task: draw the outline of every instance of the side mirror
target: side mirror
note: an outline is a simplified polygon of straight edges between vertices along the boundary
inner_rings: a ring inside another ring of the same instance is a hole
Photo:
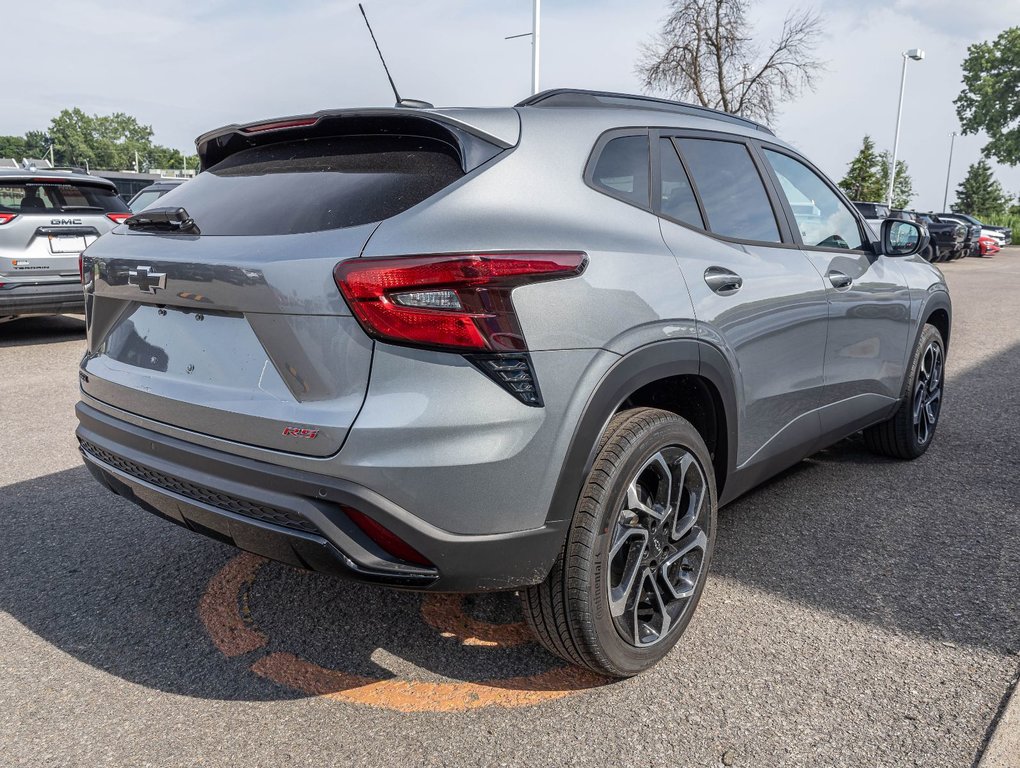
[[[927,228],[918,223],[899,219],[887,219],[882,222],[881,229],[881,254],[889,256],[910,256],[920,252],[926,248],[930,240]]]

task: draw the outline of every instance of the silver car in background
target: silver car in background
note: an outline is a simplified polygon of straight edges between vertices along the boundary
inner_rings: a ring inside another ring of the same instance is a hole
[[[449,591],[519,590],[528,624],[550,652],[602,674],[628,677],[649,668],[678,641],[706,583],[719,508],[800,459],[858,431],[878,453],[910,459],[928,450],[940,413],[952,308],[942,274],[915,254],[927,246],[927,232],[914,222],[887,220],[876,234],[834,184],[766,127],[690,105],[618,94],[562,90],[541,93],[510,109],[341,109],[219,129],[197,140],[203,171],[98,241],[83,257],[89,348],[81,363],[78,439],[87,468],[109,489],[192,531],[292,565],[406,589]]]
[[[89,175],[51,169],[37,171],[0,168],[0,319],[37,314],[84,313],[84,300],[80,284],[79,256],[86,247],[131,214],[111,182]]]

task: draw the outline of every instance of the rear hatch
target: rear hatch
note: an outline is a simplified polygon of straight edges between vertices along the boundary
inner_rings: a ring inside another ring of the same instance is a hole
[[[79,280],[78,257],[85,248],[115,225],[115,220],[128,214],[128,207],[108,182],[84,180],[73,177],[9,176],[4,174],[0,179],[0,281],[8,290],[23,285],[66,282]]]
[[[372,115],[370,119],[342,113],[245,127],[233,126],[199,140],[206,171],[164,196],[141,216],[184,208],[193,225],[174,232],[123,226],[87,250],[84,261],[90,348],[83,363],[82,388],[90,396],[122,410],[200,434],[267,449],[324,458],[338,451],[365,398],[373,347],[341,297],[331,273],[339,261],[359,257],[378,223],[434,196],[507,147],[502,142],[462,131],[426,116]]]

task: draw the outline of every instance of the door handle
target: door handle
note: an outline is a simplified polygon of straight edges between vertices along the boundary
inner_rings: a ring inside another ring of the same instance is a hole
[[[847,290],[853,285],[853,280],[848,274],[833,270],[827,273],[827,276],[830,282],[836,290]]]
[[[714,266],[706,269],[704,275],[704,280],[711,290],[720,295],[731,295],[741,288],[743,282],[741,277],[730,270],[720,267]]]

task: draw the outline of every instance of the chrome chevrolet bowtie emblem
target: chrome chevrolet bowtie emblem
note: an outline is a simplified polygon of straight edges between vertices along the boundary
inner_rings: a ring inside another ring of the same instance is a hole
[[[166,285],[166,273],[153,272],[151,266],[139,266],[128,272],[128,284],[136,286],[142,291],[147,293],[154,294],[157,289],[165,289]]]

